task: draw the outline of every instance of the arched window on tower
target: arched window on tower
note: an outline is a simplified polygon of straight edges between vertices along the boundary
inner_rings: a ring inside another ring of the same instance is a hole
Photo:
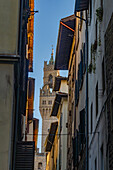
[[[52,88],[53,82],[53,76],[50,74],[48,79],[49,83],[49,87]]]
[[[42,162],[39,162],[38,165],[38,170],[42,170]]]

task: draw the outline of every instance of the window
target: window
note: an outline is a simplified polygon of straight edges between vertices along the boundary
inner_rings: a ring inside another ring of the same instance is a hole
[[[79,69],[79,78],[80,76],[79,80],[80,78],[79,88],[81,91],[83,79],[83,54],[82,50],[80,50],[80,54],[81,60],[79,66],[80,66]]]
[[[80,134],[81,140],[82,145],[85,141],[85,109],[84,109],[80,111],[80,120],[79,131],[81,135]]]
[[[42,103],[44,106],[46,104],[46,100],[43,100]]]
[[[90,0],[90,22],[92,18],[92,0]]]
[[[105,77],[104,64],[104,59],[103,57],[102,68],[102,82],[103,94],[105,90]]]
[[[80,20],[80,24],[79,22],[80,26],[79,30],[81,31],[82,27],[83,20],[81,18]],[[80,17],[83,18],[83,11],[80,12]]]
[[[102,146],[100,150],[101,158],[101,170],[104,170],[104,162],[103,149],[103,143]]]
[[[48,79],[49,83],[49,87],[52,88],[53,82],[53,76],[50,74]]]
[[[96,90],[96,117],[98,114],[98,83],[97,81]]]
[[[52,101],[51,100],[47,102],[49,103],[47,104],[52,105]]]
[[[90,123],[91,132],[92,134],[93,128],[93,102],[91,105],[91,111],[90,109],[91,115],[90,114],[91,118],[90,116],[91,119],[90,121],[91,125]]]
[[[86,63],[85,54],[85,43],[83,43],[83,73],[85,73],[85,67]]]
[[[79,39],[79,22],[78,25],[76,28],[77,35],[76,36],[76,51],[78,49]]]
[[[42,94],[45,94],[45,92],[46,91],[42,90]]]
[[[49,89],[50,91],[51,94],[53,90],[52,88]]]
[[[41,170],[42,170],[42,162],[39,162],[38,165],[38,169]]]
[[[79,95],[77,93],[78,83],[76,79],[75,84],[75,105],[77,105],[78,101],[77,95]]]
[[[95,39],[97,43],[97,28],[98,24],[96,19],[95,31]]]

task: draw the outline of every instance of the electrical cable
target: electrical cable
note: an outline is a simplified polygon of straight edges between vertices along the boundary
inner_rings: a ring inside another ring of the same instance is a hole
[[[60,135],[65,136],[67,135],[68,137],[69,135],[74,136],[74,134],[51,134],[47,133],[49,134],[23,134],[26,135],[36,135],[40,136],[49,135],[55,135],[62,136]],[[85,135],[85,133],[79,133],[79,131],[77,135],[79,136],[80,135]],[[100,132],[94,132],[90,133],[88,133],[89,135],[93,134],[98,133]]]

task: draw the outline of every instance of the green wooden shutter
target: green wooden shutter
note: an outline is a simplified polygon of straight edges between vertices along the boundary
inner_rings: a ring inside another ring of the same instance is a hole
[[[77,80],[76,79],[75,86],[75,105],[77,105],[78,101],[77,103],[78,100],[78,96],[77,98],[78,92],[77,90],[78,86],[77,88],[78,84]]]
[[[83,79],[83,54],[81,49],[80,51],[81,58],[80,67],[80,85],[79,89],[83,88],[82,87]]]
[[[82,136],[81,134],[81,139],[82,145],[85,141],[85,109],[83,109],[80,113],[80,118],[81,130]]]
[[[85,42],[83,45],[83,73],[85,73],[86,60],[85,57]]]
[[[77,166],[78,162],[78,138],[77,137],[78,136],[74,137],[72,141],[73,141],[73,161],[75,168]]]
[[[79,101],[79,92],[80,80],[80,63],[78,66],[78,77],[77,90],[77,98]]]
[[[81,154],[82,146],[82,135],[81,132],[82,134],[81,130],[82,126],[81,128],[81,124],[79,124],[79,128],[78,139],[78,150],[79,156]]]

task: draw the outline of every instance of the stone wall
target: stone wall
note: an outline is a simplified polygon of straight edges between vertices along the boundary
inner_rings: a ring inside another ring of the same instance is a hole
[[[35,153],[35,159],[34,170],[38,170],[39,163],[42,163],[42,169],[39,170],[46,170],[46,155],[43,153]]]

